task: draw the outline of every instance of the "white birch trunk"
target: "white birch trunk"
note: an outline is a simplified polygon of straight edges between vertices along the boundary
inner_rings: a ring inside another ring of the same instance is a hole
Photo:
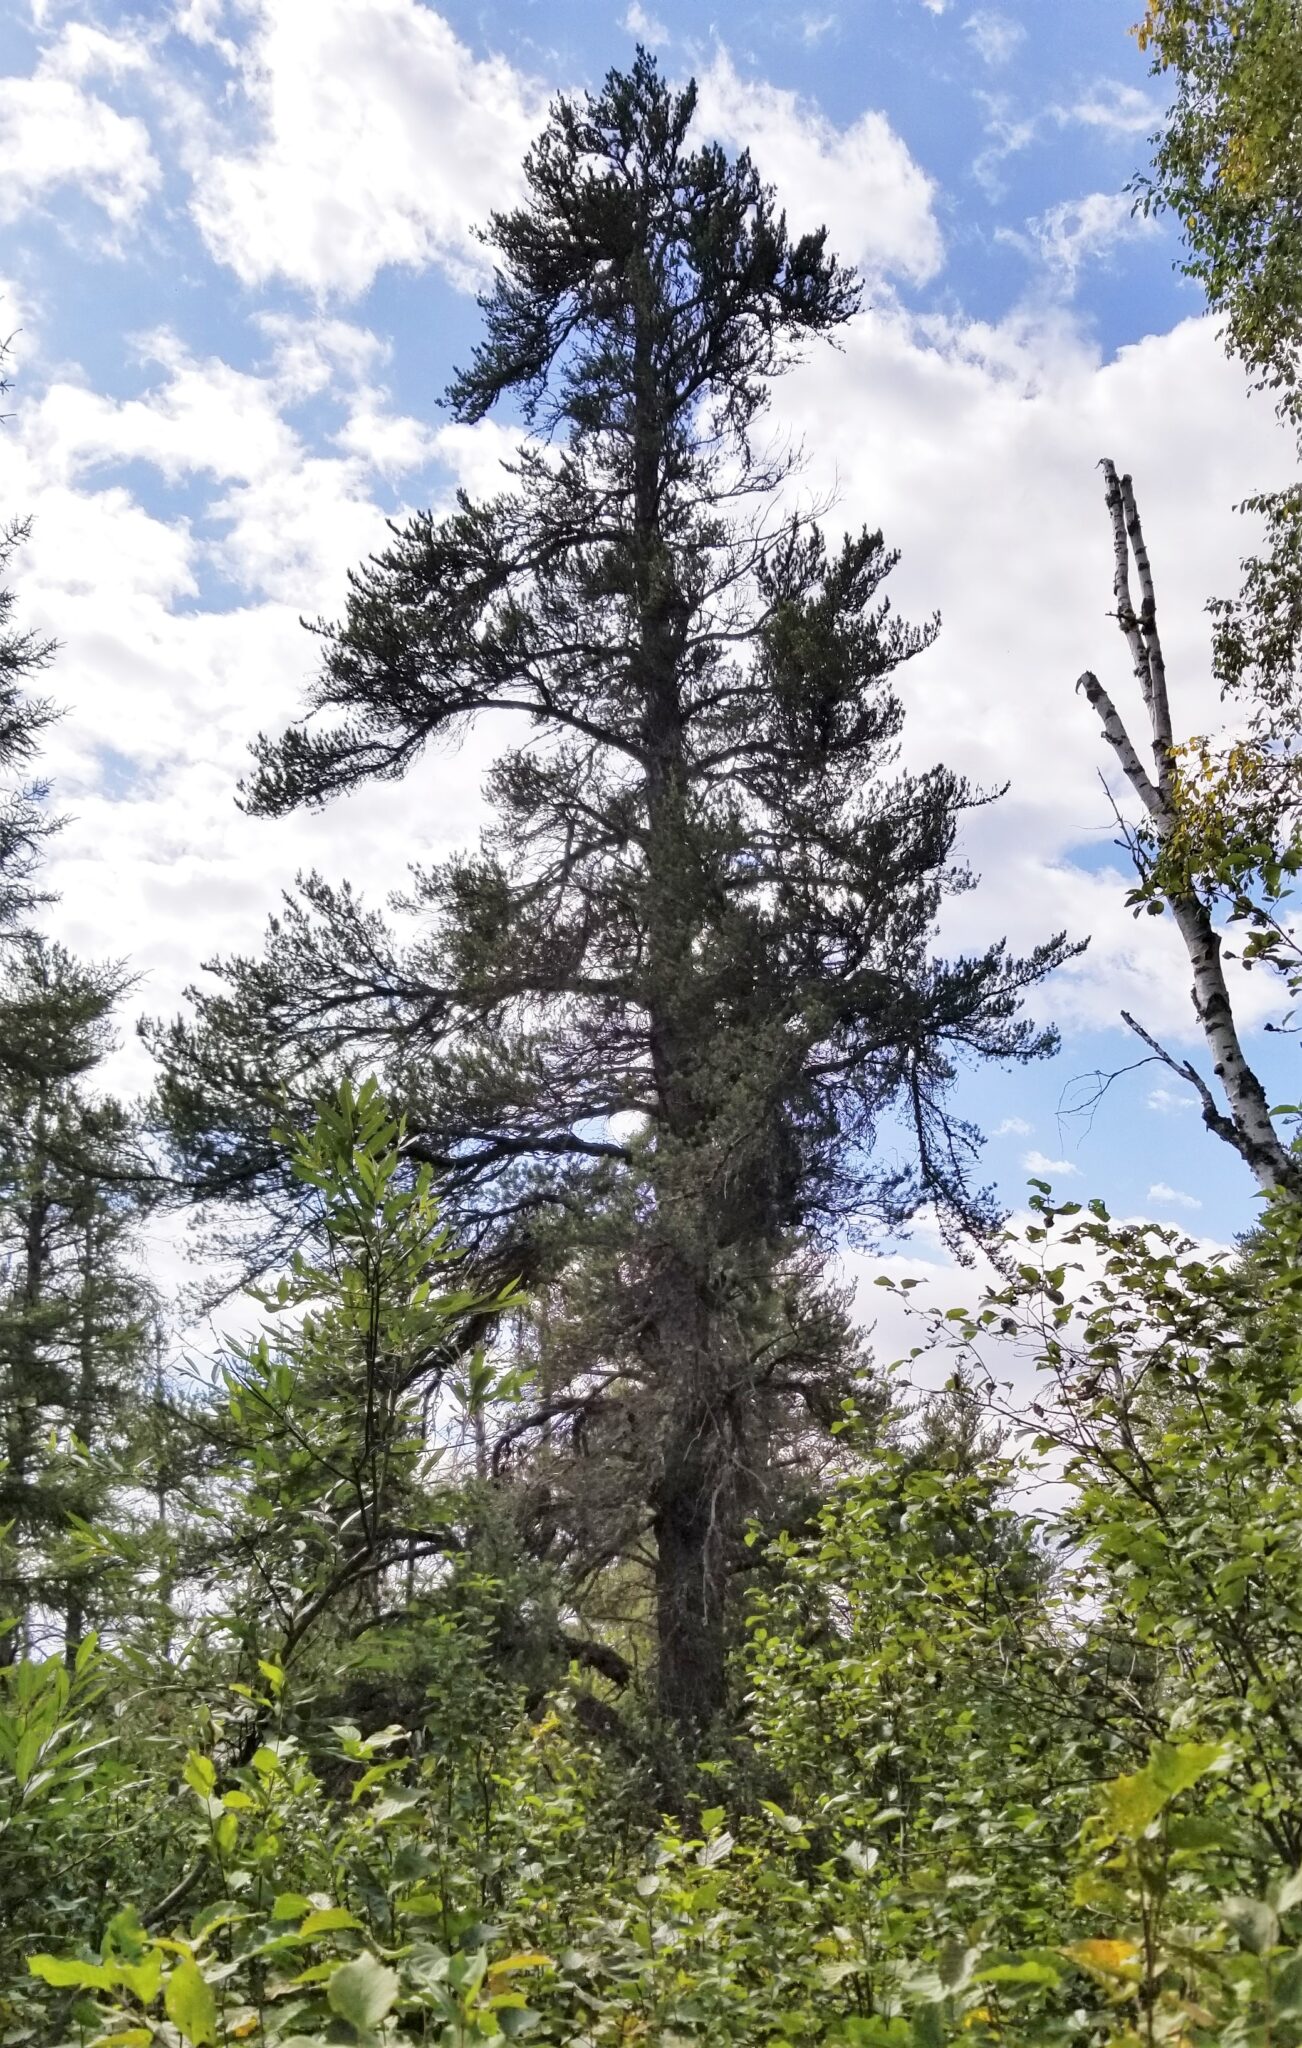
[[[1113,463],[1105,458],[1106,499],[1113,530],[1116,616],[1130,653],[1150,727],[1153,771],[1149,774],[1109,694],[1090,670],[1079,682],[1130,785],[1142,803],[1159,844],[1166,844],[1176,826],[1172,726],[1152,573],[1130,476],[1119,477]],[[1237,1150],[1265,1190],[1285,1187],[1302,1194],[1302,1163],[1283,1141],[1271,1118],[1266,1094],[1241,1044],[1224,975],[1220,939],[1208,907],[1196,893],[1164,896],[1186,948],[1193,974],[1192,1000],[1228,1110],[1227,1115],[1189,1064],[1175,1061],[1139,1026],[1134,1027],[1155,1052],[1198,1087],[1207,1126]],[[1134,609],[1130,577],[1132,558],[1139,585],[1140,607]]]

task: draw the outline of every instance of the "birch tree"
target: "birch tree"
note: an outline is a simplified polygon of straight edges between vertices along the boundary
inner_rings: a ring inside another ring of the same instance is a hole
[[[1129,652],[1148,731],[1137,744],[1107,688],[1087,669],[1076,685],[1087,699],[1143,813],[1142,828],[1127,835],[1140,878],[1137,900],[1170,912],[1190,960],[1192,1005],[1210,1056],[1217,1092],[1192,1062],[1174,1057],[1129,1012],[1122,1015],[1152,1052],[1196,1089],[1205,1125],[1239,1154],[1264,1189],[1286,1188],[1302,1193],[1302,1164],[1276,1127],[1263,1083],[1246,1055],[1225,977],[1223,939],[1214,916],[1221,878],[1207,871],[1206,849],[1196,830],[1197,804],[1189,800],[1189,778],[1174,733],[1153,573],[1131,478],[1106,457],[1102,463],[1113,543],[1115,616]],[[1247,881],[1240,870],[1234,879],[1241,896]]]

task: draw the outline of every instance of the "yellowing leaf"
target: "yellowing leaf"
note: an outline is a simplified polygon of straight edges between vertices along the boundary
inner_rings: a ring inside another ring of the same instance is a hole
[[[1133,1942],[1122,1940],[1088,1939],[1066,1945],[1060,1952],[1082,1967],[1108,1975],[1129,1979],[1138,1975],[1139,1951]]]
[[[160,1990],[163,1970],[163,1956],[161,1950],[154,1948],[138,1963],[119,1962],[116,1967],[122,1982],[140,2003],[145,2006],[151,2005]]]
[[[59,1958],[47,1954],[38,1954],[27,1957],[27,1966],[30,1974],[55,1988],[68,1989],[109,1990],[113,1983],[112,1973],[106,1966],[74,1959]]]
[[[494,1976],[505,1975],[523,1970],[551,1966],[552,1958],[545,1954],[535,1951],[515,1952],[502,1959],[490,1964],[489,1975]]]
[[[190,1751],[183,1772],[184,1782],[202,1799],[206,1799],[214,1793],[216,1782],[216,1771],[212,1760],[198,1752]]]
[[[214,1991],[193,1961],[187,1960],[179,1964],[169,1976],[164,1994],[165,2011],[191,2048],[210,2048],[217,2040],[217,2011]]]

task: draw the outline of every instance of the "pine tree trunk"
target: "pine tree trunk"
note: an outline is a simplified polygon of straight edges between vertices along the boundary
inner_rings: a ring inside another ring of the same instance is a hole
[[[676,1431],[666,1447],[666,1473],[654,1522],[657,1547],[656,1584],[658,1655],[658,1698],[662,1714],[690,1739],[706,1730],[726,1705],[725,1625],[726,1593],[725,1534],[711,1502],[708,1470],[703,1469],[700,1417],[691,1426]]]
[[[87,1451],[91,1450],[99,1394],[95,1334],[96,1241],[93,1191],[86,1189],[87,1211],[82,1230],[81,1261],[81,1296],[78,1335],[78,1379],[75,1410],[75,1431],[78,1441]],[[82,1586],[75,1578],[69,1582],[65,1596],[65,1658],[71,1669],[85,1634],[87,1618]]]
[[[16,1626],[0,1639],[0,1664],[12,1664],[24,1652],[28,1629],[25,1582],[22,1574],[21,1547],[30,1519],[27,1497],[36,1438],[39,1397],[40,1352],[36,1323],[45,1292],[46,1228],[50,1204],[47,1183],[47,1090],[42,1080],[37,1101],[27,1210],[24,1222],[24,1273],[21,1297],[22,1314],[14,1348],[5,1431],[6,1470],[4,1475],[15,1560]]]

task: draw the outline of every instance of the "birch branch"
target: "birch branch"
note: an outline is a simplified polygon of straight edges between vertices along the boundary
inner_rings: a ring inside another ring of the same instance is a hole
[[[1149,683],[1149,705],[1159,785],[1165,793],[1169,789],[1171,752],[1173,741],[1164,659],[1158,627],[1154,580],[1130,475],[1121,478],[1121,495],[1127,533],[1140,583],[1141,601],[1139,628],[1146,654]]]
[[[1112,747],[1129,782],[1159,829],[1167,809],[1160,791],[1147,774],[1109,694],[1092,671],[1085,670],[1079,678],[1076,687],[1078,692],[1083,692],[1099,719],[1104,737]]]
[[[1191,1061],[1178,1061],[1129,1011],[1123,1010],[1120,1015],[1127,1027],[1139,1037],[1158,1061],[1195,1089],[1201,1106],[1203,1122],[1210,1131],[1230,1145],[1237,1145],[1233,1122],[1219,1106],[1211,1089]]]
[[[1146,646],[1132,599],[1130,585],[1130,543],[1122,484],[1113,462],[1105,456],[1101,464],[1105,477],[1105,500],[1112,524],[1114,560],[1113,589],[1118,623],[1130,649],[1134,670],[1146,709],[1151,709],[1152,687]]]

